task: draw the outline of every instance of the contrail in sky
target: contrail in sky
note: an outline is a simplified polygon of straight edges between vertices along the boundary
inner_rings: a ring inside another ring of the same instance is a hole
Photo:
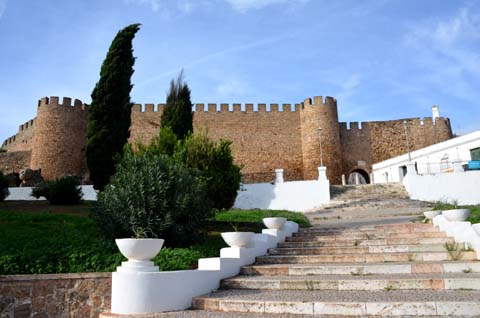
[[[183,69],[186,69],[202,63],[209,60],[219,56],[252,48],[262,46],[280,41],[281,40],[292,37],[297,33],[294,34],[286,35],[269,39],[262,40],[238,46],[222,50],[199,58],[176,68],[159,74],[144,81],[137,84],[137,87],[146,85],[157,80],[169,75],[175,74],[179,72]]]

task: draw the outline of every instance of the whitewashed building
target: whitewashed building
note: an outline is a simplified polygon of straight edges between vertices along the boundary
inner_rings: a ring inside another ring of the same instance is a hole
[[[409,160],[414,164],[418,175],[431,175],[456,171],[460,170],[471,160],[480,160],[480,130],[458,137],[427,147],[377,163],[372,166],[373,178],[373,183],[401,182],[406,174]]]

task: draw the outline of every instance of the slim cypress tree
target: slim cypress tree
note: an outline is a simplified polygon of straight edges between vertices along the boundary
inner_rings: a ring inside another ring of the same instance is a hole
[[[87,163],[90,173],[90,178],[95,188],[102,191],[115,171],[114,158],[123,153],[123,148],[129,137],[129,132],[131,111],[130,92],[132,88],[131,79],[135,58],[133,54],[132,41],[141,24],[132,24],[119,31],[112,42],[101,68],[100,77],[92,93],[92,102],[89,109],[89,117],[87,135],[88,139],[86,152],[87,158]]]
[[[192,103],[190,99],[191,92],[187,84],[183,80],[183,70],[176,79],[171,81],[165,108],[161,118],[161,127],[170,127],[179,140],[183,140],[187,135],[193,131],[193,122]]]

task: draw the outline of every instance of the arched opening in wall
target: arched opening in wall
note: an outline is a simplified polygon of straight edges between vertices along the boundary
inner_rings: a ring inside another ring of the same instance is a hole
[[[348,183],[349,185],[358,184],[368,184],[370,183],[370,179],[369,175],[365,170],[359,169],[354,169],[349,175],[347,184]]]

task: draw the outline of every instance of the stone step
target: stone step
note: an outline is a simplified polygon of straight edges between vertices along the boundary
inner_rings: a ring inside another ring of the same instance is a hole
[[[299,316],[294,314],[283,314],[261,313],[250,313],[236,312],[233,316],[231,312],[212,311],[202,310],[186,310],[184,311],[180,311],[150,314],[134,314],[120,315],[107,312],[101,313],[99,317],[102,318],[233,318],[299,318]],[[366,316],[350,316],[328,315],[328,318],[349,318],[368,317]],[[403,315],[402,318],[418,318],[418,315],[410,316]],[[422,318],[431,318],[438,317],[440,316],[422,316]],[[471,318],[471,316],[455,316],[458,318]],[[317,317],[319,316],[307,315],[302,315],[301,317]],[[381,316],[385,318],[393,318],[393,316]]]
[[[411,290],[480,290],[480,273],[472,273],[450,274],[422,274],[370,275],[331,275],[287,276],[241,276],[229,279],[223,280],[221,284],[222,288],[243,289],[297,290],[363,290],[374,291]]]
[[[452,317],[465,316],[475,316],[480,315],[480,291],[457,291],[444,290],[440,291],[420,290],[396,290],[380,292],[372,291],[303,291],[257,290],[234,289],[219,291],[193,299],[193,308],[207,310],[228,312],[273,313],[311,315],[367,316],[423,316],[427,315]]]
[[[349,254],[368,253],[372,254],[377,253],[388,253],[411,252],[445,252],[446,248],[444,244],[425,244],[421,245],[388,245],[366,246],[340,247],[303,247],[275,248],[269,249],[268,254],[271,255],[306,255],[329,254],[333,255],[336,254]]]
[[[412,239],[387,239],[365,240],[348,240],[326,241],[313,241],[287,242],[279,243],[277,247],[282,248],[312,247],[341,247],[364,246],[375,246],[382,245],[386,246],[407,245],[430,244],[443,244],[447,242],[451,243],[455,241],[451,238],[414,238]]]
[[[354,234],[348,235],[348,240],[364,240],[387,239],[409,239],[432,238],[447,238],[447,235],[443,232],[418,232],[416,233],[411,233],[389,234],[388,233],[382,234]],[[298,233],[294,233],[294,235],[285,239],[287,242],[318,241],[341,241],[346,239],[347,235],[334,235],[330,236],[320,235],[298,235]]]
[[[417,252],[395,253],[375,253],[353,254],[335,254],[297,255],[272,255],[257,257],[256,262],[258,264],[310,264],[333,263],[361,263],[384,262],[404,262],[427,261],[466,260],[476,260],[477,258],[476,252],[470,251],[466,251],[455,255],[449,252]]]
[[[379,232],[398,233],[405,233],[428,232],[438,232],[439,230],[434,227],[430,224],[416,223],[412,223],[408,224],[401,224],[394,226],[386,226],[382,225],[372,226],[358,227],[354,229],[350,228],[340,227],[327,227],[329,228],[320,227],[300,228],[298,233],[312,234],[313,233],[317,234],[330,233],[339,233],[343,234],[354,233],[375,233]]]
[[[476,261],[447,261],[443,262],[417,262],[413,263],[409,262],[387,263],[373,263],[353,264],[349,263],[345,264],[340,263],[332,264],[303,265],[299,264],[267,265],[252,265],[242,267],[241,271],[241,275],[288,276],[329,275],[346,275],[350,274],[359,276],[361,275],[384,274],[415,274],[438,273],[480,273],[480,262]]]

